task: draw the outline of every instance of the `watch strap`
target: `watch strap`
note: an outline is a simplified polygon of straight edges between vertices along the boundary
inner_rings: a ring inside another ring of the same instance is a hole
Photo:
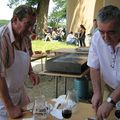
[[[114,105],[115,107],[116,105],[116,103],[112,100],[109,102]]]
[[[115,103],[112,99],[112,97],[108,97],[107,100],[107,102],[113,104],[115,107],[116,105],[116,101]]]

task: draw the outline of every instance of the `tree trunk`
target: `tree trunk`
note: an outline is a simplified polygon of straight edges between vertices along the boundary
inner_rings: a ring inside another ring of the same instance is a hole
[[[48,14],[49,2],[51,0],[39,0],[38,6],[37,9],[38,14],[37,19],[37,28],[36,32],[37,32],[39,38],[41,39],[43,36],[43,30],[48,28],[47,27]]]

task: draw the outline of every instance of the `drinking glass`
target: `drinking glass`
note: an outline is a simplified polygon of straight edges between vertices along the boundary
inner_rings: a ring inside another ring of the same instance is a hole
[[[65,103],[65,105],[62,111],[62,114],[63,118],[68,119],[72,116],[72,108],[67,104],[69,103]]]
[[[35,99],[33,109],[33,113],[35,120],[42,120],[46,119],[48,114],[48,110],[46,106],[46,102],[45,97],[46,96],[43,95],[35,97]]]
[[[75,90],[68,90],[67,93],[65,100],[63,104],[62,114],[63,118],[68,119],[70,118],[75,111],[77,106],[78,101],[77,97],[76,92]]]
[[[116,104],[115,117],[119,120],[120,118],[120,102],[119,100]]]

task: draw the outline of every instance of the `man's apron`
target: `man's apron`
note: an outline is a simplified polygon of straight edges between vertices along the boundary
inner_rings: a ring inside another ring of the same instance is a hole
[[[24,86],[24,81],[27,79],[28,75],[30,60],[30,58],[28,52],[26,52],[18,50],[15,49],[15,57],[14,62],[11,66],[11,67],[6,70],[6,81],[8,88],[9,94],[11,98],[14,105],[18,105],[23,106],[29,103],[29,99],[26,93]],[[2,101],[0,99],[0,120],[7,120],[7,113],[5,109],[5,107]]]

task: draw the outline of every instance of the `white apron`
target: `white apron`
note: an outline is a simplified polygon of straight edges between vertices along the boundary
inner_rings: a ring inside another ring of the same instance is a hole
[[[11,66],[11,67],[6,70],[6,81],[8,88],[9,94],[11,98],[14,105],[18,105],[23,106],[29,103],[29,99],[26,93],[24,86],[24,81],[27,79],[28,75],[30,60],[30,58],[28,52],[26,52],[18,50],[15,49],[15,57],[14,62]],[[0,99],[0,120],[8,120],[7,113],[4,106],[3,102]]]

